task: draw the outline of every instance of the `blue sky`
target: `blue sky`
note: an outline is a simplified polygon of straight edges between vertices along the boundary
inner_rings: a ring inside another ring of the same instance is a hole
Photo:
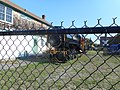
[[[112,22],[112,18],[117,17],[118,17],[116,22],[119,24],[120,16],[119,18],[120,12],[120,0],[10,0],[20,6],[41,17],[42,14],[45,14],[46,16],[46,20],[49,22],[53,22],[53,25],[60,25],[60,21],[64,21],[64,25],[65,27],[69,27],[71,25],[71,21],[75,20],[75,24],[77,27],[81,27],[83,26],[83,22],[86,20],[88,21],[87,24],[89,26],[95,26],[97,23],[97,19],[102,18],[101,24],[107,26],[111,24]]]

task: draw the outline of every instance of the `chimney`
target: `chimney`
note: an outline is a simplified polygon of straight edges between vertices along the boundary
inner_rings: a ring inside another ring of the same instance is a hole
[[[45,19],[47,17],[44,15],[42,15],[42,19]]]

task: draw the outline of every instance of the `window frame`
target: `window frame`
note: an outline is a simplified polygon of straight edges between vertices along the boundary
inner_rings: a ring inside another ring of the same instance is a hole
[[[7,7],[6,8],[6,13],[5,18],[6,16],[5,21],[11,23],[13,22],[13,12],[11,8]],[[7,18],[8,17],[10,18],[8,20],[11,20],[9,21],[7,21]],[[9,12],[7,12],[8,9]]]
[[[2,19],[0,19],[0,21],[11,24],[13,24],[13,9],[2,4],[0,4],[2,6],[4,6],[4,12],[0,12],[2,14],[4,14],[4,20]],[[11,9],[11,13],[7,13],[7,9]],[[10,23],[7,19],[7,16],[11,18]],[[11,14],[11,15],[10,16],[10,14]]]
[[[3,14],[4,15],[4,19],[1,18],[0,20],[5,20],[5,6],[2,4],[0,4],[1,8],[0,10],[0,14]]]

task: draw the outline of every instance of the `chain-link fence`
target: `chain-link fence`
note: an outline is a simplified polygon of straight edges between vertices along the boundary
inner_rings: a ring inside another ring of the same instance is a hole
[[[3,90],[119,90],[120,88],[120,33],[120,27],[115,22],[115,18],[113,18],[113,22],[110,26],[106,27],[102,26],[100,22],[101,19],[98,19],[98,23],[93,27],[87,27],[87,21],[85,21],[83,27],[79,28],[76,27],[73,20],[71,27],[67,28],[64,27],[62,21],[60,26],[52,27],[48,29],[40,28],[36,30],[30,30],[16,28],[10,25],[6,25],[1,22],[0,25],[5,28],[1,28],[0,37],[0,70],[1,68],[0,75],[0,89]]]

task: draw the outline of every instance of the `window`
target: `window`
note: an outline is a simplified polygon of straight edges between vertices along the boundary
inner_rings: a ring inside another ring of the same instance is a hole
[[[12,9],[1,4],[0,5],[0,20],[6,21],[7,22],[12,23],[13,16],[12,13]]]
[[[0,5],[0,20],[5,20],[5,6],[1,4]]]
[[[8,7],[6,9],[6,21],[8,22],[12,22],[12,9]]]

